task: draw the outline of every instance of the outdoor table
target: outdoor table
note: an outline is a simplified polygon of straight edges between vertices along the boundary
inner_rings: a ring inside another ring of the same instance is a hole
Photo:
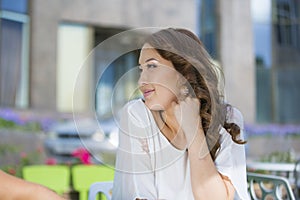
[[[271,174],[281,175],[282,176],[286,176],[289,180],[290,182],[294,184],[295,182],[295,170],[300,173],[300,167],[298,164],[297,169],[295,169],[296,166],[296,164],[295,163],[291,163],[267,162],[261,162],[251,161],[247,161],[247,168],[249,171],[254,170],[258,170],[267,171],[271,172]]]
[[[295,168],[295,163],[281,163],[263,162],[247,161],[247,167],[248,169],[261,170],[271,171],[278,172],[294,172]],[[298,169],[299,171],[299,166]]]

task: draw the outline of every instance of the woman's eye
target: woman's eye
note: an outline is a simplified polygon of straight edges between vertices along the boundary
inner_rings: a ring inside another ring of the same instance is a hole
[[[158,66],[155,64],[149,63],[148,65],[147,63],[147,68],[154,68]]]

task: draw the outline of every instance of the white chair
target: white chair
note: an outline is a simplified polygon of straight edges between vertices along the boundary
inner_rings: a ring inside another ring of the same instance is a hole
[[[91,185],[89,189],[88,200],[95,200],[98,194],[99,193],[100,193],[104,194],[107,200],[111,200],[112,196],[113,181],[108,181],[106,182],[96,182]]]
[[[248,190],[252,199],[255,200],[262,199],[264,200],[269,198],[274,199],[280,199],[295,200],[295,196],[294,195],[291,187],[287,179],[288,178],[272,175],[260,174],[256,173],[252,173],[248,172],[247,174],[248,186]],[[258,198],[257,193],[257,191],[256,193],[257,188],[260,192],[259,191],[260,194]],[[267,187],[268,183],[270,187]],[[256,185],[257,187],[254,186]]]

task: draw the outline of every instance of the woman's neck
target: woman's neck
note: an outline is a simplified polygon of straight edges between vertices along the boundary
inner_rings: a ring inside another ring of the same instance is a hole
[[[169,141],[172,145],[179,149],[184,149],[186,146],[186,142],[185,137],[181,129],[173,112],[163,111],[154,111],[153,114],[155,120],[159,128],[162,133]]]
[[[170,128],[174,134],[175,136],[176,134],[180,128],[180,127],[174,114],[172,113],[174,112],[166,111],[161,111],[161,117],[166,126]]]

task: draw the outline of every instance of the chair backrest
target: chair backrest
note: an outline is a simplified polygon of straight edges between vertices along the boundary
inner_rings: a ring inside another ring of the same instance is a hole
[[[77,165],[72,167],[72,182],[74,190],[78,191],[80,194],[80,200],[86,200],[87,198],[88,192],[91,185],[96,182],[111,181],[113,181],[114,177],[114,168],[103,165]]]
[[[294,172],[293,172],[294,177],[295,181],[294,179],[295,191],[295,196],[300,199],[300,193],[299,195],[300,187],[300,159],[298,159],[295,163]]]
[[[22,172],[23,178],[24,179],[28,181],[40,184],[45,186],[52,190],[61,195],[62,194],[69,191],[70,187],[70,170],[68,166],[58,165],[28,165],[30,166],[25,166],[22,168]]]
[[[96,182],[91,185],[89,189],[89,191],[88,200],[96,200],[98,193],[103,193],[105,196],[107,200],[111,200],[112,195],[113,181],[108,181],[104,182]]]
[[[248,172],[247,175],[248,186],[248,190],[250,194],[251,199],[257,200],[258,199],[282,199],[295,200],[295,196],[294,195],[291,187],[287,179],[288,178],[272,175],[260,174],[256,173],[252,173]]]

